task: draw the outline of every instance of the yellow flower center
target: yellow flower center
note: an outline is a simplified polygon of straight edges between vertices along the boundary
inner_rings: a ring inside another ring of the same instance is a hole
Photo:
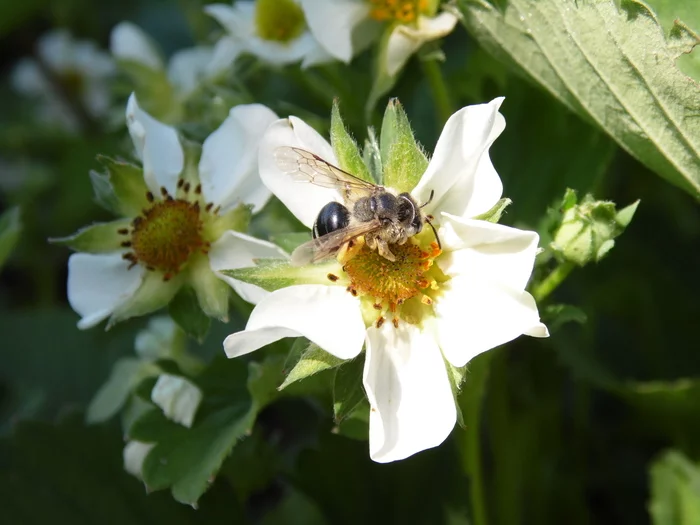
[[[257,0],[256,4],[255,21],[257,32],[260,37],[265,40],[275,41],[285,43],[294,40],[304,32],[306,25],[304,14],[300,6],[294,0]]]
[[[368,0],[372,7],[370,14],[372,18],[378,21],[396,21],[400,23],[410,23],[415,22],[419,14],[424,13],[428,7],[428,0]]]
[[[151,206],[143,210],[140,215],[133,220],[130,227],[119,230],[120,235],[128,236],[128,240],[122,242],[122,246],[130,248],[130,252],[124,254],[124,259],[131,261],[132,265],[140,264],[149,270],[162,272],[163,279],[167,281],[183,269],[194,253],[199,252],[207,254],[211,244],[206,238],[203,227],[208,214],[217,215],[219,210],[208,204],[202,210],[201,205],[201,185],[194,190],[195,198],[188,199],[190,185],[181,179],[178,184],[178,192],[182,198],[173,198],[165,188],[161,188],[162,199],[156,199],[151,192],[147,192],[147,198]]]
[[[436,242],[431,242],[427,249],[421,248],[417,239],[413,237],[404,245],[391,245],[391,250],[395,257],[395,261],[391,261],[382,256],[375,250],[370,249],[361,241],[357,247],[351,248],[346,257],[343,268],[349,282],[347,289],[352,295],[361,297],[365,314],[374,312],[368,321],[380,327],[389,317],[396,328],[400,319],[413,324],[418,324],[426,313],[432,310],[432,296],[439,288],[439,284],[445,280],[444,275],[433,262],[442,253]]]

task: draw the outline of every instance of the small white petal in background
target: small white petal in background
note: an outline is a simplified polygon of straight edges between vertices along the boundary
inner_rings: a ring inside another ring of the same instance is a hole
[[[336,59],[349,63],[357,51],[353,45],[353,35],[358,25],[367,20],[370,12],[370,2],[354,0],[300,0],[311,31],[323,48]]]
[[[416,27],[408,25],[397,25],[390,36],[387,51],[387,71],[390,76],[396,75],[403,67],[408,60],[424,43],[441,38],[452,32],[457,22],[457,16],[450,12],[443,12],[433,18],[420,16]]]
[[[175,337],[178,330],[177,326],[171,318],[167,316],[154,317],[149,320],[147,329],[138,332],[135,339],[135,350],[137,355],[142,359],[153,360],[168,356],[172,353]]]
[[[195,46],[195,47],[184,49],[177,52],[171,57],[168,66],[168,77],[171,83],[176,89],[180,97],[186,97],[196,90],[202,82],[207,76],[207,68],[212,59],[213,53],[213,48],[202,46]]]
[[[151,443],[145,443],[137,441],[129,441],[123,449],[123,465],[126,472],[142,480],[142,469],[145,458],[155,445]]]
[[[162,409],[166,417],[177,423],[189,428],[192,424],[197,410],[202,398],[201,390],[194,384],[183,377],[166,374],[160,375],[151,393],[151,400]]]
[[[120,22],[112,31],[110,37],[110,50],[113,56],[118,60],[138,62],[154,70],[160,70],[164,68],[163,61],[157,47],[153,41],[141,28],[130,22]]]

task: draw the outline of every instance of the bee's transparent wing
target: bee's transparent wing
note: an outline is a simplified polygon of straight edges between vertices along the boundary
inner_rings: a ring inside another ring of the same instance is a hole
[[[323,260],[335,254],[343,244],[362,235],[375,231],[381,227],[380,220],[376,219],[371,221],[351,225],[311,240],[297,247],[293,252],[291,256],[291,264],[294,266],[301,266]]]
[[[361,179],[329,163],[317,155],[299,148],[286,146],[276,148],[274,154],[279,168],[286,173],[290,174],[296,181],[308,182],[323,187],[343,190],[346,198],[353,196],[360,197],[376,191],[377,186]]]

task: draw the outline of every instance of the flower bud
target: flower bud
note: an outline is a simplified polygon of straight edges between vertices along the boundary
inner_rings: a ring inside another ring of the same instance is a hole
[[[559,258],[581,266],[593,261],[598,262],[614,247],[614,239],[623,232],[633,217],[639,202],[639,200],[618,212],[615,203],[608,201],[595,201],[591,195],[586,195],[579,204],[573,190],[568,190],[564,200],[561,224],[555,233],[551,247]]]

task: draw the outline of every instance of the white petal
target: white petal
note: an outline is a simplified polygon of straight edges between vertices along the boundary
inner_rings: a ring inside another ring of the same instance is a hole
[[[407,25],[397,25],[390,35],[387,47],[387,70],[390,76],[394,76],[400,71],[411,56],[425,43],[445,36],[453,30],[457,22],[457,17],[451,12],[442,12],[438,16],[431,18],[423,16],[419,17],[418,27]]]
[[[231,286],[239,296],[248,302],[255,304],[270,293],[255,285],[236,280],[218,272],[224,270],[251,267],[255,266],[254,259],[277,258],[287,258],[288,256],[281,248],[269,242],[261,240],[239,232],[227,231],[211,246],[209,254],[210,266],[217,276]]]
[[[443,295],[435,300],[434,309],[437,319],[438,342],[446,358],[455,366],[463,366],[473,358],[481,353],[510,341],[525,333],[538,337],[547,337],[548,333],[545,326],[540,322],[536,304],[533,298],[528,292],[515,290],[492,283],[479,282],[478,278],[459,276],[442,285]]]
[[[305,69],[311,67],[328,63],[337,60],[317,42],[315,42],[314,46],[306,52],[301,64],[301,69]]]
[[[163,374],[159,376],[157,381],[151,392],[151,401],[162,409],[165,416],[171,420],[186,427],[190,428],[193,422],[197,410],[202,399],[202,392],[196,385],[183,377],[167,374]]]
[[[504,98],[497,98],[487,104],[467,106],[451,116],[445,125],[435,149],[434,155],[426,171],[412,194],[420,202],[427,202],[431,191],[435,191],[433,200],[426,208],[426,212],[436,214],[445,212],[464,217],[472,217],[486,212],[494,206],[502,195],[502,183],[492,165],[488,156],[488,149],[505,127],[505,120],[498,110]]]
[[[175,195],[177,187],[177,180],[184,166],[184,154],[175,129],[156,120],[138,106],[136,96],[132,93],[128,101],[126,113],[127,125],[138,156],[143,161],[144,178],[147,185],[154,194],[159,196],[161,187],[165,187],[171,195]]]
[[[224,27],[227,31],[232,36],[241,40],[245,40],[251,36],[254,27],[255,7],[255,2],[245,2],[241,1],[232,6],[223,4],[210,4],[204,7],[204,12],[212,17]]]
[[[94,117],[98,118],[106,115],[111,108],[112,96],[108,82],[104,79],[87,79],[85,87],[81,97],[84,105],[90,114]]]
[[[362,348],[365,332],[365,328],[360,309],[359,300],[348,293],[343,287],[319,285],[298,285],[279,289],[269,294],[260,301],[251,314],[245,330],[228,336],[223,343],[228,357],[239,357],[286,337],[304,336],[326,351],[341,359],[351,359],[358,355]]]
[[[490,222],[470,219],[464,219],[447,214],[442,214],[442,223],[439,233],[444,252],[437,260],[440,269],[449,276],[462,275],[472,275],[478,280],[500,283],[515,290],[521,290],[525,288],[533,269],[539,238],[536,232],[522,230]]]
[[[269,40],[265,40],[256,36],[251,37],[245,41],[244,46],[247,51],[268,63],[274,65],[283,65],[295,63],[300,61],[309,53],[319,46],[309,31],[306,31],[297,38],[288,42],[281,42]]]
[[[352,37],[355,27],[369,16],[370,3],[356,0],[301,0],[302,7],[311,32],[321,45],[333,56],[346,63],[350,62],[354,54]]]
[[[176,86],[179,92],[179,96],[184,97],[190,94],[197,89],[207,74],[207,69],[211,62],[213,54],[213,49],[205,46],[197,46],[176,52],[171,58],[168,65],[168,77],[172,85]]]
[[[231,67],[235,59],[240,55],[243,50],[242,44],[238,41],[230,37],[222,37],[215,45],[211,59],[206,69],[206,75],[214,77],[223,73]]]
[[[289,119],[281,119],[271,125],[266,132],[260,144],[259,159],[260,176],[263,182],[285,205],[302,223],[311,228],[321,208],[331,201],[342,201],[340,194],[337,190],[318,186],[310,183],[295,181],[291,175],[281,170],[275,157],[275,149],[284,146],[301,148],[319,156],[332,164],[337,165],[337,161],[329,143],[314,130],[301,120],[295,117],[289,117]]]
[[[155,445],[155,443],[145,443],[137,441],[129,441],[123,449],[123,465],[126,472],[142,480],[142,471],[143,463],[149,453]]]
[[[68,272],[67,295],[72,308],[82,317],[78,324],[78,328],[86,329],[94,326],[109,316],[121,304],[132,296],[140,286],[144,271],[142,267],[138,265],[128,270],[130,262],[123,260],[120,253],[106,254],[90,254],[78,253],[70,256],[68,264]]]
[[[16,65],[12,71],[11,76],[12,87],[18,92],[27,95],[41,95],[51,91],[52,87],[50,83],[42,72],[35,60],[27,58],[22,58]]]
[[[112,31],[110,37],[110,50],[114,57],[119,60],[138,62],[152,69],[157,70],[163,69],[163,64],[160,53],[151,38],[140,28],[134,24],[126,21],[118,24]]]
[[[242,202],[251,203],[250,198],[260,194],[259,190],[264,187],[259,175],[258,164],[258,149],[263,136],[270,124],[277,120],[277,115],[264,105],[258,104],[238,105],[231,109],[228,118],[203,142],[199,171],[203,193],[208,201],[221,205],[224,209]],[[265,203],[256,202],[258,210]],[[260,201],[260,197],[255,197]]]
[[[175,339],[179,329],[173,320],[169,316],[150,317],[147,327],[137,333],[134,344],[135,352],[138,357],[147,360],[154,360],[169,357],[173,351],[175,344]]]
[[[73,54],[75,43],[70,33],[66,30],[62,29],[53,30],[43,35],[37,42],[37,53],[45,65],[55,72],[61,73],[67,71],[72,68],[73,62]]]
[[[456,409],[443,357],[432,334],[405,323],[400,324],[398,329],[386,322],[381,328],[370,327],[367,331],[366,359],[363,380],[370,405],[370,456],[375,461],[383,463],[403,459],[420,451],[440,445],[447,438],[456,421]]]

